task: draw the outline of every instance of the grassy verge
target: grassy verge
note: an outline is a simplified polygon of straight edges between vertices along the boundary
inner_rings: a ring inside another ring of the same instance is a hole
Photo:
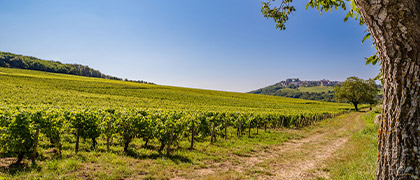
[[[365,127],[360,131],[354,134],[345,146],[342,151],[338,152],[336,156],[328,163],[327,168],[330,173],[331,179],[359,180],[360,179],[375,179],[376,162],[377,154],[377,134],[378,126],[374,124],[374,119],[376,115],[380,113],[379,109],[375,109],[367,113],[361,117],[365,120]]]

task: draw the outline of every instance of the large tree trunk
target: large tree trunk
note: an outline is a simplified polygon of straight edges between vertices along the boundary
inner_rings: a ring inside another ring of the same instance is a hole
[[[355,0],[369,29],[372,34],[378,50],[381,59],[384,78],[384,96],[382,118],[380,123],[378,149],[377,179],[420,179],[420,71],[420,1],[416,0]]]
[[[354,106],[356,111],[358,111],[358,103],[353,103]]]

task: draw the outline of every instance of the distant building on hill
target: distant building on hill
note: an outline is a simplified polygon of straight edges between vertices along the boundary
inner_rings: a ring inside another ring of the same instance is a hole
[[[324,79],[319,81],[302,81],[298,78],[290,78],[276,84],[277,86],[282,87],[288,87],[292,86],[297,87],[306,87],[325,86],[334,86],[339,85],[342,83],[338,81],[332,81]]]
[[[321,82],[320,86],[332,86],[339,85],[342,83],[338,81],[331,81],[323,79],[324,80],[319,81]]]

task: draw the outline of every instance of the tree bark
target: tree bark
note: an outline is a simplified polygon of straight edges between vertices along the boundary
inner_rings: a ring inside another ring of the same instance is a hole
[[[356,4],[359,8],[370,32],[377,46],[379,55],[382,63],[382,69],[384,77],[384,94],[383,109],[378,138],[378,144],[377,179],[420,179],[420,66],[420,1],[416,0],[355,0]]]

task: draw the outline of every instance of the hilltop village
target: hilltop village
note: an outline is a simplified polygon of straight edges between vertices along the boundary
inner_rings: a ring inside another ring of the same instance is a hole
[[[337,81],[332,81],[324,79],[323,80],[315,81],[302,81],[298,78],[290,78],[283,81],[279,82],[275,84],[276,86],[292,88],[302,87],[306,87],[325,86],[332,86],[341,85],[341,82]]]

